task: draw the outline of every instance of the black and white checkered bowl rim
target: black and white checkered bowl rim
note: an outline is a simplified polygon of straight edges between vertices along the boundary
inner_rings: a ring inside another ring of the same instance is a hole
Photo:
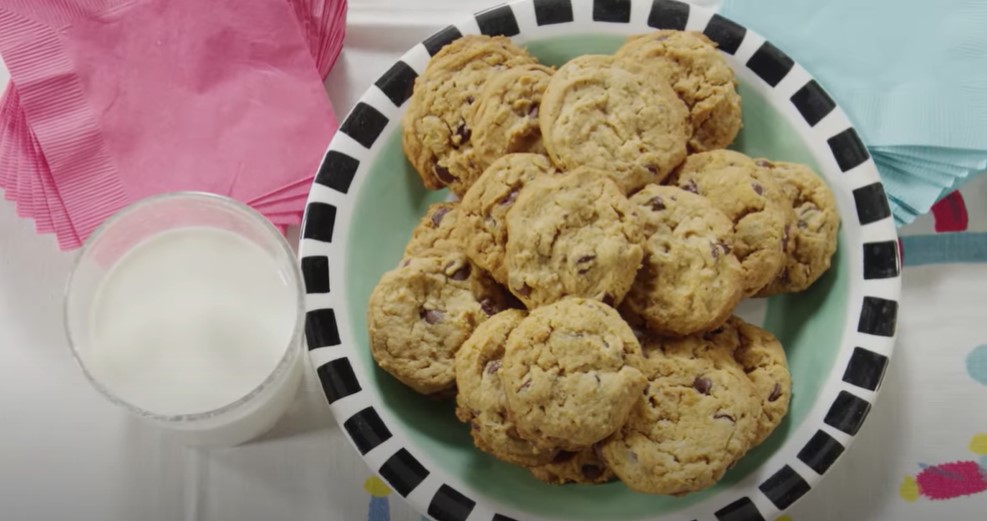
[[[371,163],[386,139],[377,139],[396,130],[416,77],[439,48],[465,34],[506,35],[522,41],[579,33],[635,34],[657,29],[699,30],[715,41],[742,78],[770,92],[788,118],[814,152],[835,192],[849,202],[841,209],[845,230],[850,227],[860,240],[851,243],[852,301],[847,304],[848,322],[836,364],[812,411],[761,471],[696,506],[675,512],[672,518],[729,521],[771,520],[808,492],[842,454],[864,422],[878,391],[894,345],[900,285],[900,260],[896,232],[882,184],[865,146],[843,112],[816,81],[786,54],[752,31],[707,9],[674,0],[522,0],[490,8],[438,32],[416,45],[376,81],[345,119],[324,158],[315,179],[305,213],[300,254],[307,294],[306,333],[311,361],[337,421],[366,461],[394,490],[422,512],[439,521],[535,519],[539,517],[496,503],[443,469],[437,461],[414,446],[400,430],[375,389],[367,386],[370,372],[357,353],[364,332],[351,330],[348,314],[346,303],[344,244],[356,194]]]

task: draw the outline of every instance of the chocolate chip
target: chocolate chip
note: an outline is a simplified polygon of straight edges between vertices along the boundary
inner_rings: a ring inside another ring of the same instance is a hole
[[[531,292],[531,287],[524,283],[521,287],[514,290],[515,293],[520,296],[525,297],[529,296]]]
[[[799,220],[797,223],[797,227],[802,230],[804,230],[808,228],[808,224],[807,222],[803,220]]]
[[[411,259],[406,259],[401,263],[401,267],[406,267],[410,265],[411,261]]]
[[[652,211],[660,211],[666,209],[666,205],[665,205],[663,200],[660,196],[656,196],[649,201]]]
[[[420,312],[420,318],[424,320],[429,324],[435,324],[441,321],[443,317],[443,313],[437,310],[425,309],[423,308]]]
[[[490,375],[496,373],[499,369],[501,365],[501,360],[494,360],[487,363],[484,369],[484,374]]]
[[[759,159],[755,161],[755,163],[758,167],[773,167],[774,165],[770,162],[766,160],[762,159]]]
[[[598,374],[595,374],[593,375],[595,379],[597,384],[599,385],[601,382],[601,380]]]
[[[763,195],[763,190],[764,192],[763,186],[756,182],[752,182],[751,185],[753,190],[759,195]]]
[[[506,431],[507,436],[516,439],[521,439],[522,437],[515,427],[511,425]]]
[[[461,145],[469,142],[471,135],[471,130],[466,126],[465,122],[461,122],[457,128],[455,133],[459,140],[458,144]]]
[[[724,327],[720,327],[713,330],[705,332],[703,335],[703,339],[708,340],[710,340],[715,336],[723,332],[725,328]]]
[[[434,227],[438,227],[442,221],[444,217],[451,209],[447,207],[441,207],[433,213],[431,217],[431,221]]]
[[[627,456],[629,460],[633,463],[637,463],[638,461],[638,456],[635,452],[628,450],[627,452]]]
[[[783,231],[783,235],[781,239],[781,247],[783,251],[788,251],[789,231],[789,226],[786,224]]]
[[[657,166],[652,165],[648,165],[644,168],[654,175],[657,175],[659,170]]]
[[[603,296],[602,302],[607,305],[612,307],[615,303],[615,299],[613,295],[612,295],[608,293]]]
[[[693,384],[694,389],[699,392],[705,395],[709,395],[713,384],[711,380],[703,376],[695,377]]]
[[[501,310],[498,304],[489,298],[485,298],[480,301],[481,308],[486,315],[492,316],[500,312]]]
[[[470,104],[474,103],[475,100],[473,96],[467,96],[466,100],[468,104]]]
[[[534,118],[538,117],[539,111],[539,107],[538,105],[534,105],[528,110],[528,115],[530,118]]]
[[[584,477],[590,480],[594,480],[598,478],[603,474],[603,470],[600,466],[592,464],[583,464],[580,470]]]
[[[712,256],[714,259],[718,259],[720,255],[720,248],[718,243],[711,243],[711,252]]]
[[[777,400],[781,395],[781,389],[780,384],[776,383],[775,384],[768,398],[768,402],[773,402]]]
[[[723,413],[717,413],[712,417],[715,419],[727,419],[732,422],[735,423],[736,421],[731,415]]]
[[[450,277],[452,280],[461,281],[466,280],[470,276],[471,270],[470,264],[467,263],[454,272]]]
[[[480,428],[478,423],[474,421],[471,421],[470,424],[470,429],[473,431],[478,431]]]
[[[441,165],[437,164],[432,168],[435,175],[442,183],[447,185],[452,183],[456,181],[455,177],[451,175],[450,171],[445,167]]]
[[[585,255],[576,260],[576,265],[584,265],[593,261],[596,257],[596,255]],[[590,271],[592,266],[582,266],[577,272],[580,274],[584,274]]]
[[[552,463],[563,463],[570,460],[574,458],[577,454],[576,452],[564,451],[560,450],[555,456],[552,461]]]
[[[680,186],[681,189],[694,193],[698,194],[698,189],[697,185],[695,181],[690,178],[687,182]]]
[[[518,195],[518,190],[516,189],[510,192],[498,202],[499,205],[504,206],[512,204],[516,199]]]
[[[522,383],[518,390],[518,392],[519,392],[528,388],[531,384],[531,379],[529,378]]]

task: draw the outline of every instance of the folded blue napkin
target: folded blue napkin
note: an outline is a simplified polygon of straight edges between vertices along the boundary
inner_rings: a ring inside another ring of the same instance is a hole
[[[987,0],[723,0],[721,13],[755,30],[787,52],[821,82],[854,123],[871,152],[882,175],[896,221],[903,225],[929,210],[936,201],[987,169]]]

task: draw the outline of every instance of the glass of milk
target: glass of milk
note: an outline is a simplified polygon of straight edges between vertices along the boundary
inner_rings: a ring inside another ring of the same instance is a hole
[[[190,445],[231,446],[248,441],[272,427],[296,395],[302,376],[303,289],[297,261],[287,241],[265,218],[248,207],[229,198],[201,193],[181,192],[152,197],[131,205],[104,223],[85,243],[68,285],[65,308],[66,327],[73,352],[91,383],[113,402],[140,417],[171,430]]]

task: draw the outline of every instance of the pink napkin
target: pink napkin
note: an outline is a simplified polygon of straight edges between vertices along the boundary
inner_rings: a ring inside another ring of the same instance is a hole
[[[130,202],[155,193],[178,190],[200,190],[229,195],[254,206],[281,228],[299,224],[307,187],[337,123],[321,81],[333,64],[342,44],[346,2],[329,0],[101,0],[8,0],[0,10],[0,51],[12,74],[12,84],[0,104],[0,184],[7,198],[17,202],[18,214],[34,218],[39,233],[56,233],[61,249],[76,248],[103,220]]]

